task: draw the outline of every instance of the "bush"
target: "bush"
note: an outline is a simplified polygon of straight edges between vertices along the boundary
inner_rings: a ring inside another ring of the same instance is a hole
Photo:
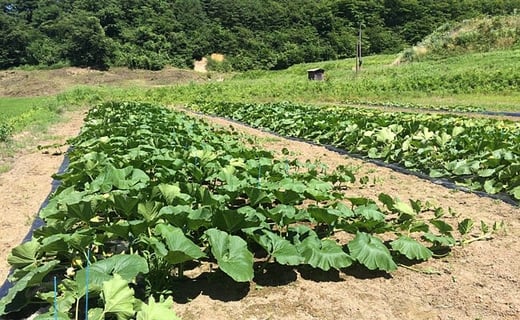
[[[162,69],[167,65],[167,60],[162,55],[155,53],[151,52],[147,52],[140,55],[136,55],[128,56],[126,61],[126,65],[131,69],[144,69],[148,70],[157,71]]]
[[[5,122],[0,122],[0,141],[2,142],[7,141],[7,139],[11,136],[13,129],[11,125]]]

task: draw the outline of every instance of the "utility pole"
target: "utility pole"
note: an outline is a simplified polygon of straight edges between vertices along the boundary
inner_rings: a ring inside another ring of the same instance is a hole
[[[361,44],[362,36],[361,21],[359,24],[358,43],[357,41],[356,52],[356,73],[359,73],[361,69],[362,61],[362,55]]]

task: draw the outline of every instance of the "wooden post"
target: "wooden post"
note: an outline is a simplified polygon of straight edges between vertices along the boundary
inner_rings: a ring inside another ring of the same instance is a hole
[[[361,41],[362,37],[361,22],[359,24],[358,43],[357,41],[356,52],[356,73],[360,72],[362,63],[362,52]]]

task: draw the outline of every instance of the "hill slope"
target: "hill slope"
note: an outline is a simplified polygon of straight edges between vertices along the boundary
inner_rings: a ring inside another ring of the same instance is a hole
[[[508,16],[498,16],[472,19],[459,22],[452,22],[444,24],[418,44],[418,45],[403,51],[396,62],[412,61],[425,58],[433,58],[446,57],[458,54],[467,53],[484,52],[520,48],[520,15],[512,15]]]

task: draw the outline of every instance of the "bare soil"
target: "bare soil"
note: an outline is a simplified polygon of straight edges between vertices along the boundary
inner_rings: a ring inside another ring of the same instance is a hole
[[[83,120],[83,111],[64,115],[65,121],[52,127],[42,136],[28,138],[29,133],[20,134],[15,139],[23,140],[28,144],[11,159],[2,159],[10,162],[10,170],[0,175],[0,192],[2,196],[0,200],[0,279],[5,279],[9,271],[9,267],[6,260],[11,248],[19,244],[29,231],[35,216],[51,189],[52,180],[51,175],[57,172],[63,160],[64,154],[59,152],[67,150],[67,146],[42,151],[37,149],[38,145],[44,146],[58,143],[59,144],[65,143],[67,139],[71,138],[77,135]]]
[[[254,137],[257,143],[281,156],[281,148],[287,148],[293,156],[303,160],[320,160],[332,168],[340,164],[360,167],[356,177],[369,176],[367,184],[355,183],[347,190],[348,194],[376,198],[379,193],[384,192],[405,201],[410,198],[440,205],[446,209],[450,208],[461,217],[470,217],[477,221],[483,220],[488,223],[503,221],[507,227],[488,241],[478,241],[464,247],[455,247],[448,256],[411,266],[414,270],[402,267],[391,274],[368,272],[360,266],[339,271],[323,272],[306,268],[290,268],[272,265],[263,273],[259,272],[251,283],[237,284],[218,271],[195,272],[190,278],[172,284],[176,313],[183,319],[223,319],[371,319],[520,319],[520,265],[517,260],[520,255],[520,209],[499,201],[449,189],[417,178],[344,156],[321,147],[285,139],[220,119],[207,117],[208,121],[218,125],[231,126]],[[6,259],[10,249],[19,244],[30,228],[31,222],[51,188],[51,175],[57,171],[63,159],[62,155],[43,154],[35,146],[61,142],[77,134],[82,124],[83,111],[66,115],[66,120],[50,129],[44,136],[38,136],[15,156],[10,171],[0,174],[0,277],[5,278],[8,272]],[[163,76],[160,81],[152,79],[156,73],[111,70],[106,72],[68,68],[57,71],[56,78],[46,72],[0,71],[0,95],[24,96],[54,94],[72,85],[110,83],[118,84],[141,83],[148,85],[160,85],[182,75]],[[198,79],[191,72],[187,79]],[[111,79],[120,78],[120,82]]]
[[[96,85],[139,86],[157,86],[172,85],[177,83],[193,81],[197,82],[207,80],[206,75],[188,70],[184,70],[173,68],[166,68],[159,71],[137,70],[130,70],[126,68],[112,68],[108,71],[100,71],[98,70],[70,67],[66,68],[51,70],[34,70],[30,71],[14,70],[0,71],[0,96],[36,96],[53,95],[75,86],[86,85]]]

